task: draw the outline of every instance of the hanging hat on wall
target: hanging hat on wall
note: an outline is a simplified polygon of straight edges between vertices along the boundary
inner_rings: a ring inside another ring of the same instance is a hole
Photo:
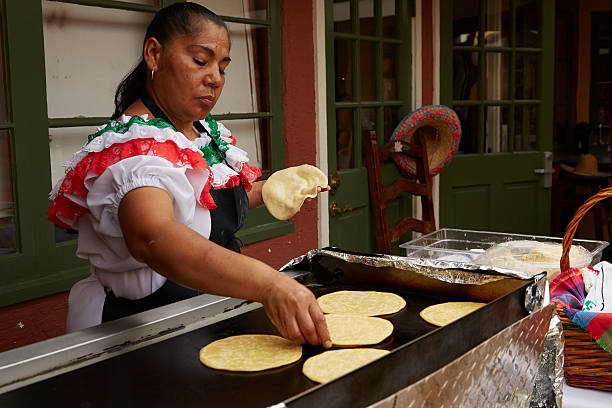
[[[391,137],[391,141],[412,142],[417,129],[422,129],[425,135],[425,140],[429,161],[430,175],[437,175],[452,160],[458,148],[461,136],[461,125],[457,114],[450,108],[440,105],[429,105],[418,109],[405,116],[395,129]],[[416,169],[414,159],[403,153],[393,153],[392,158],[403,173],[411,177],[416,177]]]

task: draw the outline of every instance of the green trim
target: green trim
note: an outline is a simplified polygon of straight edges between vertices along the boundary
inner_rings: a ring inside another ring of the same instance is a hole
[[[99,7],[117,9],[131,11],[150,12],[154,13],[158,11],[160,7],[127,2],[123,1],[109,0],[49,0],[54,2],[73,4],[78,5]]]
[[[336,91],[335,86],[335,52],[334,54],[335,42],[332,33],[334,32],[333,11],[333,4],[330,0],[325,0],[325,34],[326,84],[327,135],[328,163],[328,172],[331,173],[337,170],[337,152],[336,143],[331,142],[332,138],[335,138],[336,132],[336,109],[337,103],[335,100]]]
[[[90,126],[100,126],[109,122],[112,119],[109,117],[75,117],[73,118],[52,118],[48,119],[48,127],[51,128],[75,127]]]
[[[74,117],[72,118],[52,118],[48,119],[48,126],[51,128],[75,127],[90,126],[99,126],[107,123],[112,119],[109,117]],[[234,113],[216,114],[212,116],[218,121],[226,120],[249,119],[269,118],[273,117],[273,114],[269,112],[253,112],[251,113]],[[0,129],[5,128],[12,128],[14,124],[0,124]]]
[[[267,20],[255,19],[243,17],[236,17],[221,15],[218,16],[221,18],[226,22],[257,25],[264,26],[271,26],[272,24],[271,22]]]
[[[373,108],[391,106],[401,106],[406,102],[398,100],[391,101],[372,101],[340,102],[336,102],[334,106],[338,109],[353,108]]]
[[[528,105],[539,104],[543,101],[536,99],[532,100],[528,100],[523,100],[454,100],[451,102],[453,106],[478,106],[482,105],[487,106],[508,106],[513,104],[520,105]]]
[[[89,265],[82,266],[29,280],[17,282],[0,286],[0,307],[8,306],[12,304],[50,295],[67,290],[76,282],[88,276],[90,272]]]
[[[402,44],[402,39],[397,39],[379,36],[362,35],[353,33],[333,32],[333,37],[337,39],[358,40],[386,43],[393,44]]]
[[[488,46],[483,47],[475,46],[454,46],[453,49],[455,51],[480,52],[482,51],[487,52],[508,52],[517,51],[523,53],[538,53],[544,50],[541,48],[527,48],[515,47],[517,48],[510,47]]]
[[[268,0],[268,16],[271,26],[268,32],[269,77],[270,87],[270,116],[271,120],[270,127],[271,132],[270,141],[270,170],[273,172],[285,168],[285,154],[284,131],[283,106],[283,82],[282,57],[281,4],[280,0]]]
[[[554,74],[555,64],[554,60],[555,46],[555,0],[542,0],[542,9],[541,14],[542,18],[541,37],[543,51],[541,55],[540,62],[539,83],[541,99],[539,106],[537,129],[538,136],[537,141],[539,150],[544,151],[552,151],[553,138],[552,135],[554,124]],[[549,231],[549,219],[544,220]],[[543,138],[544,133],[549,135]]]
[[[274,117],[273,113],[267,112],[254,112],[252,113],[236,113],[214,114],[213,117],[218,121],[226,120],[249,119],[272,118]]]
[[[261,206],[248,211],[247,218],[244,226],[240,229],[236,235],[242,242],[245,245],[287,234],[295,231],[294,225],[292,221],[280,221],[271,216],[264,206]]]

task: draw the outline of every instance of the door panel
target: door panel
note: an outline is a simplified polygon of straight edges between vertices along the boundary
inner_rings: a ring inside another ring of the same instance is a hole
[[[546,233],[549,225],[550,190],[543,187],[542,177],[534,173],[533,169],[542,167],[541,153],[514,153],[516,154],[483,155],[478,157],[458,156],[444,172],[440,185],[440,217],[444,227],[519,233],[538,234]]]
[[[330,212],[329,225],[331,245],[345,249],[364,252],[372,252],[376,250],[375,236],[372,223],[367,172],[362,159],[362,131],[375,130],[380,145],[388,141],[399,119],[410,110],[410,35],[411,27],[408,0],[372,0],[367,3],[371,6],[364,8],[361,0],[326,0],[327,123],[328,127],[328,159],[330,180],[335,173],[339,182],[337,190],[329,195]],[[411,215],[411,197],[403,196],[388,205],[388,218],[394,221]],[[394,165],[389,163],[382,165],[383,185],[389,185],[400,176]],[[397,254],[402,252],[396,247]]]
[[[452,211],[450,215],[441,214],[441,216],[449,219],[458,229],[471,228],[481,230],[485,230],[489,229],[489,218],[488,213],[490,194],[489,185],[468,185],[464,186],[456,185],[451,188],[450,198],[453,203],[453,206],[444,206],[445,210],[447,208]]]
[[[440,174],[440,227],[548,235],[550,231],[550,188],[544,186],[544,176],[533,171],[543,168],[545,152],[552,151],[552,135],[554,48],[554,18],[555,2],[551,0],[528,0],[521,2],[510,2],[503,0],[488,0],[484,2],[472,2],[465,0],[441,0],[440,19],[440,66],[452,68],[440,71],[441,102],[454,108],[462,123],[462,139],[458,153],[453,162]]]

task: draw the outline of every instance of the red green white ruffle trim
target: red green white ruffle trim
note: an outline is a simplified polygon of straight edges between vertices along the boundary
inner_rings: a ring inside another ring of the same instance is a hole
[[[47,212],[48,218],[59,227],[77,229],[79,217],[89,212],[86,203],[88,188],[108,167],[126,158],[144,155],[153,155],[164,158],[175,165],[192,169],[206,171],[206,181],[200,195],[200,204],[206,209],[215,209],[216,205],[210,193],[211,187],[216,189],[234,187],[241,183],[248,192],[251,188],[251,184],[261,175],[261,171],[247,163],[248,157],[244,151],[232,145],[228,152],[233,151],[226,159],[232,168],[223,163],[219,163],[209,166],[196,145],[177,131],[156,119],[147,122],[146,117],[135,116],[131,117],[123,116],[120,121],[112,121],[94,135],[93,139],[64,164],[67,173],[56,185],[50,193],[52,202]],[[226,140],[234,140],[230,133]]]

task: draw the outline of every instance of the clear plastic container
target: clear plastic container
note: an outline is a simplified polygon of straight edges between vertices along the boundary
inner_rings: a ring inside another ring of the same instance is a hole
[[[553,244],[560,246],[563,238],[519,234],[453,229],[440,229],[414,240],[398,245],[406,250],[406,256],[412,258],[426,258],[494,266],[523,271],[532,274],[544,271],[549,271],[549,277],[558,273],[560,257],[555,261],[551,261],[550,256],[540,257],[539,249],[548,246],[543,244]],[[597,264],[601,259],[602,251],[609,243],[604,241],[573,239],[573,246],[582,247],[586,252],[578,248],[571,248],[570,257],[572,267],[582,267]],[[532,248],[525,241],[533,242]],[[554,249],[550,254],[555,254]]]

